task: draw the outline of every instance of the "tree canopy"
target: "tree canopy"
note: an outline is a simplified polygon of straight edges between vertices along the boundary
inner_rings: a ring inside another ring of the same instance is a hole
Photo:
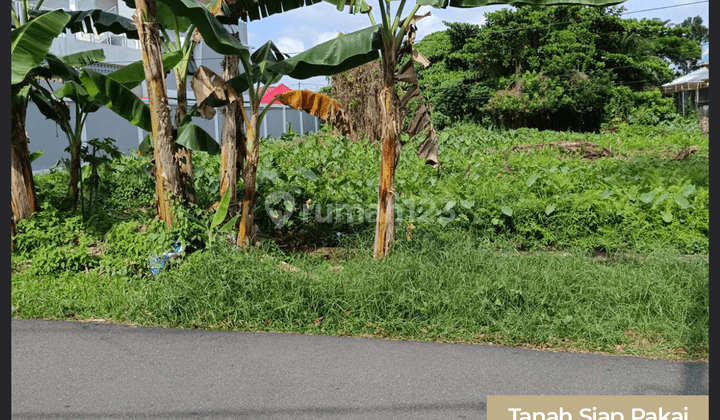
[[[673,26],[659,20],[622,19],[623,7],[592,7],[572,5],[545,7],[518,5],[515,10],[505,9],[487,14],[484,26],[445,22],[447,30],[430,34],[417,44],[417,49],[434,63],[427,69],[417,69],[422,84],[427,86],[425,95],[435,109],[439,125],[457,120],[493,121],[509,127],[528,126],[539,128],[593,130],[613,117],[628,118],[627,110],[612,109],[612,99],[621,93],[626,94],[632,109],[640,94],[645,100],[654,96],[641,93],[672,80],[675,76],[672,66],[678,69],[686,68],[700,58],[700,45],[690,26]],[[667,102],[657,96],[658,103],[651,105],[659,114],[671,112]]]

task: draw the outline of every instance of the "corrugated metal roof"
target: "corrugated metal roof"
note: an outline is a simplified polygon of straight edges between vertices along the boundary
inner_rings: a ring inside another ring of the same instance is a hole
[[[682,91],[700,89],[709,86],[709,69],[705,67],[702,67],[669,83],[662,85],[663,91],[665,93],[679,92]]]

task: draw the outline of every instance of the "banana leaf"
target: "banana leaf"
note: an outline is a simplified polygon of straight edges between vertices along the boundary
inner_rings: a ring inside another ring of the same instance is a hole
[[[187,31],[192,23],[188,18],[176,15],[170,7],[161,2],[156,2],[156,22],[163,27],[174,31],[183,32]],[[123,0],[128,7],[136,9],[135,0]]]
[[[72,33],[85,32],[86,29],[91,31],[94,27],[97,33],[110,32],[116,34],[125,34],[132,39],[138,39],[138,35],[137,30],[134,25],[133,20],[113,13],[109,13],[98,9],[91,10],[69,11],[64,12],[70,16],[70,19],[66,26]],[[34,10],[29,12],[29,15],[36,18],[52,12],[41,10]]]
[[[145,79],[144,65],[142,61],[137,61],[113,72],[107,76],[120,83],[128,89],[132,89],[142,83]],[[175,67],[183,58],[183,51],[173,51],[162,55],[163,68],[166,72]]]
[[[168,7],[175,16],[187,19],[196,26],[198,30],[201,34],[205,43],[216,52],[223,55],[240,55],[241,59],[248,60],[250,55],[247,47],[243,45],[240,41],[224,28],[223,24],[206,8],[194,0],[155,0],[158,5],[162,3]],[[127,5],[134,8],[135,4],[134,0],[124,0]]]
[[[81,105],[83,112],[88,113],[97,111],[102,105],[100,102],[96,101],[90,96],[85,88],[80,84],[74,81],[68,81],[61,87],[52,92],[56,98],[70,98],[72,101]]]
[[[317,76],[332,75],[348,70],[377,59],[383,46],[381,25],[376,25],[358,31],[343,35],[318,45],[304,52],[287,59],[268,65],[269,69],[279,74],[286,75],[298,79],[304,79]]]
[[[196,151],[203,151],[213,155],[219,154],[221,150],[220,147],[213,137],[209,135],[206,131],[196,124],[190,123],[179,126],[178,130],[176,143],[188,149]]]
[[[129,89],[119,82],[112,78],[85,68],[79,75],[82,85],[91,97],[124,118],[132,124],[148,132],[152,132],[151,116],[149,107]]]
[[[58,57],[50,53],[46,54],[46,60],[53,77],[59,78],[65,81],[73,80],[79,82],[78,76],[80,72],[75,68],[83,67],[95,63],[104,61],[106,58],[102,49],[96,49],[67,55],[62,57]]]
[[[208,3],[207,7],[211,12],[222,24],[236,24],[240,21],[248,22],[265,18],[271,15],[288,11],[301,7],[308,6],[318,3],[324,0],[218,0],[213,0]]]
[[[580,5],[603,6],[610,6],[622,3],[626,0],[534,0],[446,0],[417,0],[417,4],[430,6],[436,8],[444,9],[448,7],[464,8],[468,8],[492,5],[512,5],[516,4],[523,5],[541,5],[545,6],[554,5]]]
[[[221,150],[214,138],[198,125],[190,123],[186,116],[176,134],[177,139],[176,143],[188,149],[195,151],[204,151],[211,155],[219,154]],[[152,154],[153,149],[151,133],[148,133],[140,144],[138,148],[139,153],[144,156]]]
[[[70,20],[70,16],[61,10],[56,10],[34,19],[11,32],[11,84],[16,84],[22,82],[31,70],[41,65],[51,46],[54,39],[64,30],[66,23]]]

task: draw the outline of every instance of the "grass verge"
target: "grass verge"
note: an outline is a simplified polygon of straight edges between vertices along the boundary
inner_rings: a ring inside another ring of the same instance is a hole
[[[579,253],[525,253],[501,251],[510,248],[484,242],[465,230],[440,228],[414,231],[411,240],[399,240],[388,259],[377,262],[370,257],[370,238],[351,236],[331,253],[282,252],[269,240],[261,247],[241,252],[219,241],[211,250],[192,253],[155,277],[136,278],[90,272],[73,274],[34,276],[15,263],[12,281],[13,317],[76,320],[97,320],[146,326],[245,331],[266,331],[502,345],[542,349],[630,355],[669,360],[709,360],[709,261],[701,256],[686,257],[667,249],[639,255],[612,254],[597,258]]]

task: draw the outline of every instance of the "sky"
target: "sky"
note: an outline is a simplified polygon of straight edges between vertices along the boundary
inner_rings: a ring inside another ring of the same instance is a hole
[[[323,2],[314,5],[271,16],[248,24],[248,38],[251,46],[258,47],[271,39],[281,51],[293,55],[337,36],[339,32],[348,33],[371,26],[367,16],[362,14],[350,15],[347,10],[340,12],[331,4]],[[659,18],[677,25],[689,17],[701,16],[703,24],[709,28],[709,1],[687,0],[628,0],[621,4],[627,10],[623,13],[622,18]],[[416,42],[428,34],[446,29],[443,21],[468,23],[482,25],[485,20],[485,13],[492,12],[510,6],[501,5],[464,9],[453,8],[437,9],[425,6],[419,10],[419,15],[430,11],[431,15],[419,21]],[[323,77],[300,80],[285,77],[281,82],[293,89],[304,89],[316,91],[330,83]],[[377,0],[367,0],[369,5],[378,10]],[[405,5],[405,12],[410,13],[412,1]],[[379,23],[380,17],[376,11],[373,16]],[[391,4],[396,7],[398,1]]]

